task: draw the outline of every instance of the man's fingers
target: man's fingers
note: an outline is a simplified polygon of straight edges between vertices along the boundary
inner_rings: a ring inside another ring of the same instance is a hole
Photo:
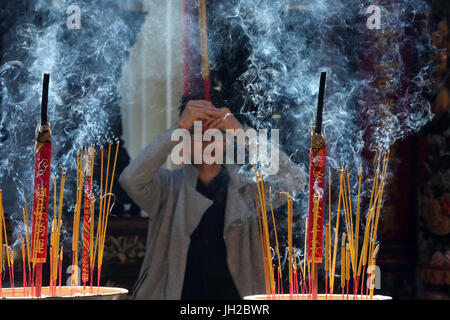
[[[195,120],[200,119],[207,120],[212,118],[209,114],[202,112],[193,112],[193,114],[192,114]]]
[[[217,109],[213,107],[211,108],[195,106],[191,106],[190,109],[191,111],[198,112],[206,113],[215,116],[217,116],[221,114]]]
[[[214,107],[214,105],[210,102],[206,100],[192,100],[187,103],[187,106],[194,106],[194,105],[202,107]]]
[[[220,129],[219,126],[219,124],[221,124],[223,120],[220,116],[219,118],[216,119],[209,124],[207,128],[209,129],[216,128]]]

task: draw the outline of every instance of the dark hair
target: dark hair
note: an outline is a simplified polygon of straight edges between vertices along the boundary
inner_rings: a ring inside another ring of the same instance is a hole
[[[192,100],[201,100],[205,98],[204,92],[200,90],[196,90],[198,91],[192,92],[187,94],[182,97],[180,106],[178,107],[179,111],[179,115],[180,117],[182,113],[186,107],[187,103]]]

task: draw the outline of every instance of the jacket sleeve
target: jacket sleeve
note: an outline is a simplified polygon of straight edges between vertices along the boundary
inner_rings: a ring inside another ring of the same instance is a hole
[[[161,134],[155,137],[149,145],[141,151],[137,158],[131,161],[128,166],[124,169],[119,178],[119,182],[130,197],[141,209],[145,211],[152,217],[159,211],[160,206],[165,200],[169,191],[172,175],[171,171],[166,169],[161,168],[173,148],[179,142],[175,141],[171,141],[172,132],[176,129],[175,125]]]

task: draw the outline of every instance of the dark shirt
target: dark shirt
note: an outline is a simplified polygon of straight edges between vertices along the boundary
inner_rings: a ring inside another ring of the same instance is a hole
[[[198,226],[191,235],[191,240],[188,252],[183,289],[181,299],[202,300],[207,300],[212,299],[217,300],[240,299],[240,297],[230,273],[227,264],[227,255],[225,242],[223,237],[225,212],[227,192],[229,177],[226,170],[223,166],[221,172],[206,186],[202,181],[198,180],[196,190],[214,202],[205,212]]]

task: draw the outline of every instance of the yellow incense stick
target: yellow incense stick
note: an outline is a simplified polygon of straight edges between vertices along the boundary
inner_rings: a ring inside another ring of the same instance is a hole
[[[28,266],[30,269],[30,261],[31,257],[30,252],[29,231],[28,218],[27,203],[25,197],[24,199],[24,207],[23,209],[24,221],[26,229],[25,237],[27,253]]]
[[[373,297],[374,289],[374,285],[376,274],[376,259],[379,249],[379,243],[374,250],[374,251],[371,258],[372,258],[371,267],[372,265],[371,280],[370,295],[370,299],[374,298]]]
[[[357,208],[356,223],[355,230],[355,259],[357,259],[359,251],[359,237],[360,217],[360,207],[361,189],[361,185],[363,172],[362,168],[361,168],[359,176],[358,189]]]
[[[8,267],[10,267],[10,262],[8,254],[9,252],[9,248],[7,238],[6,226],[4,214],[4,209],[2,201],[2,190],[0,190],[0,205],[1,203],[0,211],[3,228],[5,244],[6,244],[6,251],[7,257]],[[0,243],[2,245],[3,242]],[[0,231],[1,233],[1,229]],[[1,255],[0,257],[2,257]]]
[[[108,155],[107,162],[106,174],[105,185],[105,192],[103,196],[104,197],[105,197],[103,205],[102,218],[102,228],[100,231],[99,251],[98,254],[99,259],[98,260],[98,267],[100,268],[102,264],[103,250],[103,245],[104,241],[103,236],[103,231],[106,220],[106,216],[105,218],[106,212],[105,213],[106,205],[106,197],[108,189],[109,175],[110,156],[111,152],[111,143],[109,143]]]
[[[289,264],[289,280],[290,286],[292,286],[293,280],[293,274],[292,265],[293,261],[292,256],[292,242],[293,238],[292,221],[292,199],[288,198],[288,203],[287,201],[288,209],[288,244]]]
[[[102,254],[101,262],[103,258],[103,253],[106,235],[107,224],[109,215],[112,210],[112,208],[110,208],[110,200],[112,192],[112,189],[114,181],[115,171],[118,153],[119,147],[119,143],[117,143],[116,147],[116,151],[114,160],[111,178],[110,188],[107,208],[105,221],[103,226],[102,245],[101,256]]]
[[[209,68],[208,47],[207,28],[206,5],[206,0],[198,0],[198,3],[200,31],[201,58],[201,62],[203,73],[204,80],[209,78]]]
[[[347,241],[346,250],[346,280],[349,280],[350,278],[350,245]]]
[[[330,221],[328,221],[325,228],[325,265],[324,263],[325,274],[327,274],[329,270],[329,259],[330,251],[329,253],[330,240],[329,235]]]
[[[19,234],[20,238],[21,247],[22,257],[23,263],[25,263],[26,259],[26,255],[25,246],[22,235],[21,231]]]
[[[265,231],[266,239],[266,250],[269,250],[270,246],[269,234],[267,216],[266,204],[265,195],[264,180],[262,172],[262,168],[261,163],[259,167],[260,175],[260,186],[259,191],[261,199],[262,214],[263,220],[263,226]],[[274,293],[275,291],[275,286],[272,261],[270,258],[268,262],[269,267],[269,271],[271,288],[271,292]],[[267,257],[271,257],[270,252],[268,252]]]
[[[2,231],[3,227],[3,208],[2,195],[2,191],[0,188],[0,260],[1,258],[0,265],[0,275],[3,271],[3,235]],[[1,282],[1,278],[0,280]]]
[[[303,265],[303,269],[305,272],[305,278],[306,276],[306,270],[307,252],[307,243],[308,231],[307,233],[308,225],[308,217],[306,217],[305,222],[305,229],[304,246],[304,256]]]
[[[101,150],[101,165],[100,186],[100,196],[99,215],[97,225],[96,237],[95,241],[94,250],[94,257],[96,256],[98,247],[100,242],[100,230],[102,230],[102,225],[103,217],[102,212],[103,212],[102,208],[103,206],[103,192],[102,194],[103,186],[103,169],[104,149],[102,145]],[[97,264],[99,261],[99,256],[97,256]]]
[[[341,287],[343,291],[345,287],[346,273],[346,258],[345,241],[346,235],[344,232],[342,236],[341,249]]]
[[[342,195],[342,187],[343,179],[342,171],[338,168],[340,183],[339,191],[338,204],[337,211],[336,224],[334,242],[333,257],[331,269],[330,288],[330,293],[333,294],[334,290],[334,277],[335,271],[336,261],[338,242],[339,224],[340,214],[340,210]]]
[[[379,193],[380,193],[377,207],[377,211],[375,220],[374,229],[372,235],[371,248],[371,252],[373,252],[373,246],[375,245],[376,241],[378,228],[378,224],[382,203],[384,186],[385,182],[385,179],[389,157],[389,151],[385,156],[383,160],[383,168],[381,180]]]
[[[282,281],[281,264],[279,246],[277,234],[276,223],[274,215],[272,200],[271,188],[270,186],[269,191],[270,205],[273,223],[274,232],[275,236],[277,253],[278,262],[278,266],[280,278],[280,281]]]
[[[267,253],[266,249],[265,240],[264,230],[262,226],[262,211],[261,214],[261,219],[260,216],[260,207],[258,202],[258,197],[255,185],[252,181],[252,183],[255,196],[255,201],[257,209],[259,228],[261,244],[263,263],[265,279],[266,294],[269,295],[271,294],[270,289],[270,283],[268,267],[267,262],[266,264],[267,258]],[[257,185],[259,192],[259,183],[257,175],[255,177]],[[256,171],[255,169],[255,173],[256,175]],[[259,201],[261,201],[260,197]]]

